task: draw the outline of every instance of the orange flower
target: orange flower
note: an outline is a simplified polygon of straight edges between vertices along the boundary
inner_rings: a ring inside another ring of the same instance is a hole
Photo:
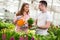
[[[19,26],[23,26],[25,22],[23,19],[21,19],[17,21],[17,25]]]

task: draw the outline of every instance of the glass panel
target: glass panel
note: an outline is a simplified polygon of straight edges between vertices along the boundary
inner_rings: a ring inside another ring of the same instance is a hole
[[[16,13],[21,8],[21,5],[25,2],[29,3],[30,6],[30,14],[31,14],[31,16],[33,16],[34,18],[36,17],[36,13],[38,11],[38,5],[40,0],[0,0],[0,18],[2,18],[2,19],[9,19],[9,20],[13,20],[13,17],[16,15],[14,13]],[[60,20],[60,0],[46,0],[48,4],[48,11],[50,11],[52,14],[53,15],[53,23],[56,24],[60,25],[60,21],[59,20]],[[34,15],[34,16],[33,15]],[[59,17],[58,16],[59,16]]]

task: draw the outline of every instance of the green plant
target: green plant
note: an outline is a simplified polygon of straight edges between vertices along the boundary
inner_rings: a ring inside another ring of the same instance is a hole
[[[8,29],[12,29],[12,31],[15,27],[15,25],[11,23],[0,22],[0,32],[2,28],[3,29],[6,29],[4,28]]]
[[[57,31],[57,35],[56,33],[57,39],[55,40],[60,40],[60,27]]]
[[[34,22],[35,21],[31,18],[29,18],[28,23],[30,25],[32,25]]]
[[[19,40],[20,35],[19,34],[15,32],[13,35],[15,39],[15,40]]]
[[[0,40],[2,40],[2,32],[0,30]]]
[[[6,40],[10,40],[10,39],[14,34],[16,32],[12,31],[9,31],[9,30],[5,32],[6,36]]]
[[[34,20],[31,18],[29,18],[27,22],[28,22],[29,29],[30,27],[31,29],[33,22],[34,24]]]
[[[7,28],[4,22],[0,22],[0,30],[6,28]]]
[[[23,31],[18,33],[13,30],[14,27],[12,26],[15,26],[11,23],[7,23],[4,25],[8,27],[8,29],[2,29],[0,32],[0,40],[2,40],[2,34],[4,39],[5,34],[6,36],[6,40],[14,39],[15,40],[20,40],[20,36],[22,39],[28,38],[25,40],[32,40],[32,38],[35,40],[60,40],[60,28],[58,28],[55,26],[51,26],[48,31],[49,35],[42,35],[34,34],[34,32],[30,32],[32,30],[30,30],[28,34],[27,34],[24,32]],[[10,27],[11,25],[12,27],[12,28]],[[11,29],[12,29],[12,30],[11,31]]]
[[[52,35],[56,36],[56,39],[54,40],[60,40],[60,35],[59,37],[60,33],[60,28],[57,27],[53,25],[53,26],[50,27],[48,31],[52,36],[54,36]],[[53,38],[54,38],[55,37],[53,37]]]

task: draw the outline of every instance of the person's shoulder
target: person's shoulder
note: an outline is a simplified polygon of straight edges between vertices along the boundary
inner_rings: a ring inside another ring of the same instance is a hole
[[[38,10],[37,13],[41,13],[42,12]]]
[[[23,17],[21,16],[16,16],[17,19]]]
[[[47,14],[50,14],[50,11],[47,11]]]
[[[18,17],[23,17],[21,16],[15,16]]]
[[[46,15],[47,21],[48,21],[52,22],[53,18],[52,19],[52,14],[48,11]]]
[[[50,11],[47,11],[46,15],[48,16],[51,15]]]
[[[40,15],[41,13],[42,12],[38,10],[37,13],[37,15]]]

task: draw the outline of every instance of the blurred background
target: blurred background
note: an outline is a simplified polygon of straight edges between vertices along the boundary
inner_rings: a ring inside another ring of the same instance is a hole
[[[20,10],[22,4],[25,2],[30,4],[30,14],[32,18],[33,16],[34,20],[36,16],[34,15],[38,14],[36,12],[38,9],[38,5],[40,0],[0,0],[0,18],[4,20],[8,20],[12,21],[13,20],[15,15],[18,10]],[[60,0],[46,0],[48,4],[48,12],[49,10],[52,15],[53,19],[52,23],[57,26],[59,26],[60,24]]]

